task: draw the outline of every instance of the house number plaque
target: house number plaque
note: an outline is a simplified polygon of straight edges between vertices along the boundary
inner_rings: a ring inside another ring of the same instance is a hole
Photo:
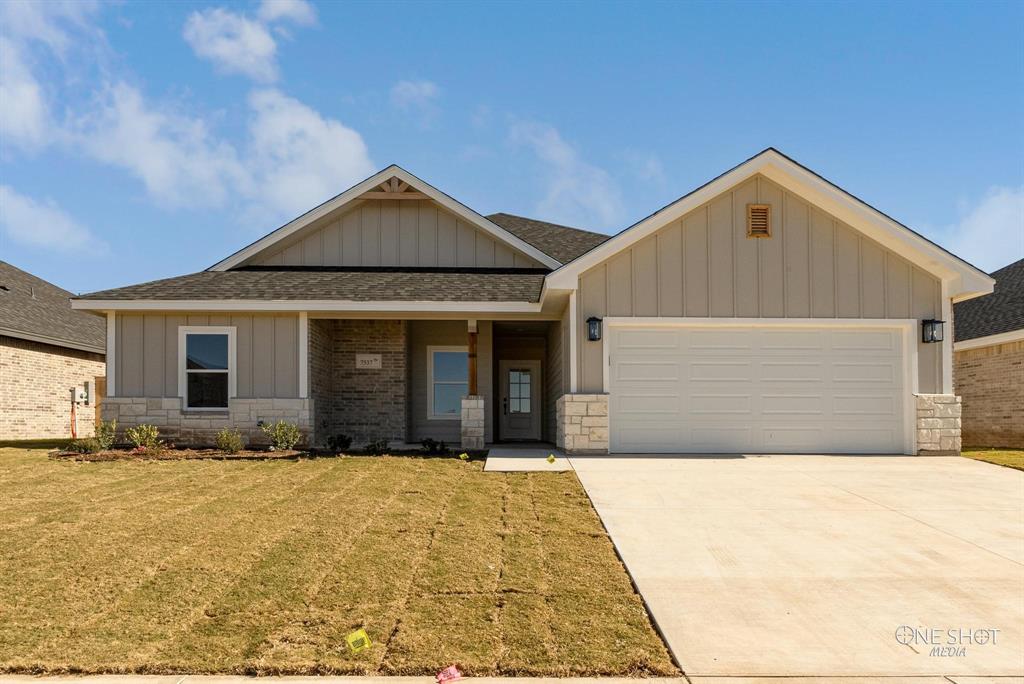
[[[357,369],[382,369],[382,358],[381,354],[355,354],[355,365]]]

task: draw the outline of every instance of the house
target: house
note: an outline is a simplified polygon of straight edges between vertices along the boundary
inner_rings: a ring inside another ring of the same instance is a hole
[[[95,385],[96,378],[104,376],[105,324],[101,317],[89,312],[72,310],[69,301],[71,293],[0,260],[0,440],[62,438],[71,437],[72,409],[74,404],[77,435],[84,436],[93,435],[97,395]],[[71,391],[81,389],[77,397]]]
[[[209,439],[209,431],[231,424],[253,434],[261,420],[292,419],[317,443],[339,432],[360,440],[440,440],[472,447],[495,441],[549,440],[573,452],[946,452],[959,450],[959,403],[952,390],[952,337],[948,329],[953,302],[990,293],[990,277],[773,149],[767,149],[612,237],[502,214],[485,217],[396,165],[389,167],[201,272],[87,295],[73,300],[73,307],[107,315],[109,416],[124,424],[152,422],[181,439]]]
[[[990,274],[995,280],[995,288],[992,294],[956,304],[954,308],[955,332],[954,355],[954,381],[956,393],[962,397],[963,442],[972,446],[1024,448],[1024,258]]]

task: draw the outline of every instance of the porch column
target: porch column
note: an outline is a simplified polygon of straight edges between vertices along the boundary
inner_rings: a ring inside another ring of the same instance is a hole
[[[480,449],[484,448],[485,409],[483,396],[479,396],[478,383],[477,342],[477,320],[468,320],[468,331],[467,353],[468,361],[468,393],[461,401],[460,428],[461,448],[466,449]]]

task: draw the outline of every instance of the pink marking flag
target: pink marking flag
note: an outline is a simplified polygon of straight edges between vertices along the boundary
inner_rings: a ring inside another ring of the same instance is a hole
[[[444,684],[444,682],[452,681],[461,679],[461,674],[455,665],[452,665],[439,672],[436,676],[437,684]]]

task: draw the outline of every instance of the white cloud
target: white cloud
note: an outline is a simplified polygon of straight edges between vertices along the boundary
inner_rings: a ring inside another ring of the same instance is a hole
[[[398,82],[391,88],[390,95],[391,104],[401,110],[416,114],[419,118],[419,125],[424,128],[430,125],[438,113],[437,100],[440,95],[440,89],[435,83],[425,80],[413,81],[403,80]]]
[[[68,252],[81,251],[92,253],[103,251],[105,247],[95,239],[87,229],[78,223],[52,201],[41,202],[20,194],[8,185],[0,185],[0,226],[9,238],[24,245]]]
[[[254,201],[275,213],[293,215],[305,211],[373,173],[374,169],[361,134],[334,119],[326,118],[310,107],[273,89],[254,91],[248,99],[254,115],[250,125],[249,165],[254,175]]]
[[[964,208],[959,222],[953,225],[928,231],[939,242],[950,251],[985,271],[990,272],[1024,257],[1024,186],[1016,188],[994,186],[988,190],[978,203]]]
[[[264,24],[221,8],[213,8],[191,13],[185,23],[183,36],[197,56],[210,60],[221,72],[242,74],[260,82],[270,82],[276,80],[278,73],[276,61],[276,42]]]
[[[510,137],[512,144],[530,149],[545,168],[548,186],[546,195],[536,208],[544,219],[592,229],[613,226],[623,213],[621,194],[617,185],[606,171],[582,160],[576,150],[564,140],[558,130],[549,124],[534,122],[516,122],[511,126]]]
[[[20,42],[37,41],[42,43],[59,55],[63,55],[72,43],[69,31],[86,29],[92,30],[88,23],[89,18],[99,9],[99,4],[93,0],[53,0],[45,2],[26,0],[8,0],[0,4],[0,23],[3,34]]]
[[[640,181],[655,183],[661,185],[665,183],[666,179],[664,168],[660,158],[654,153],[644,153],[637,150],[626,150],[622,156],[628,170]]]
[[[15,44],[6,38],[0,37],[0,101],[0,137],[22,147],[37,147],[45,142],[49,112],[42,88],[23,59],[21,52]]]
[[[143,182],[149,194],[162,205],[170,207],[222,205],[233,187],[244,186],[245,173],[232,146],[213,137],[201,119],[174,113],[166,107],[151,107],[136,88],[122,83],[109,88],[100,98],[94,111],[77,122],[74,137],[77,144],[95,159],[128,170]]]
[[[305,26],[314,25],[317,20],[316,12],[313,6],[304,0],[263,0],[259,8],[257,15],[260,20],[269,23],[281,20],[286,20]]]

